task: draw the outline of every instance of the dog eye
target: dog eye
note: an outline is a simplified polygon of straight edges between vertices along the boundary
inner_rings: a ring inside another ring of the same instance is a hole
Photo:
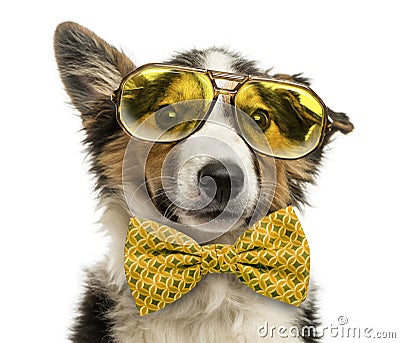
[[[179,116],[172,106],[171,106],[165,105],[167,106],[162,107],[156,112],[155,117],[157,125],[164,129],[168,129],[174,126],[179,123]]]
[[[251,117],[258,125],[262,131],[266,131],[269,128],[270,124],[269,116],[267,111],[263,109],[257,109],[251,116]]]

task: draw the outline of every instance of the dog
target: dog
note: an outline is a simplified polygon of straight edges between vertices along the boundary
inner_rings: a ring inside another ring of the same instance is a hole
[[[91,172],[95,177],[102,217],[100,223],[110,239],[110,247],[106,258],[87,271],[86,290],[81,300],[70,337],[73,342],[230,342],[284,341],[278,336],[264,338],[259,335],[258,327],[265,322],[276,327],[284,326],[289,327],[317,326],[319,322],[318,311],[315,301],[315,289],[311,288],[307,298],[298,308],[260,295],[244,285],[232,274],[209,274],[186,296],[158,311],[142,317],[138,314],[125,277],[123,252],[128,224],[133,211],[139,216],[171,221],[180,227],[194,228],[191,234],[203,243],[233,243],[250,224],[264,216],[289,205],[300,207],[307,204],[306,185],[314,182],[323,158],[324,149],[335,132],[347,134],[354,128],[346,114],[325,108],[330,120],[329,129],[312,152],[296,159],[274,158],[254,152],[252,148],[241,136],[226,113],[230,108],[228,91],[222,92],[215,101],[211,113],[193,134],[178,141],[160,144],[134,139],[122,128],[116,116],[116,109],[111,96],[125,77],[137,68],[125,54],[107,43],[91,31],[75,23],[65,22],[57,27],[54,38],[55,55],[62,81],[74,107],[80,112],[85,136],[84,142],[91,160]],[[215,70],[237,75],[253,75],[307,87],[310,81],[301,75],[271,74],[258,68],[256,62],[244,58],[238,53],[222,48],[213,47],[205,50],[195,49],[176,54],[163,64],[187,68],[198,68],[202,70]],[[204,187],[206,194],[210,189],[214,186],[212,201],[207,205],[185,210],[183,202],[199,201],[199,188]],[[317,338],[309,332],[300,331],[300,336],[289,341],[304,342],[316,342]],[[144,182],[134,189],[125,186],[136,177]],[[235,81],[229,80],[217,85],[224,90]],[[140,192],[146,193],[151,201],[140,199]],[[161,95],[156,92],[151,102],[156,103]],[[167,186],[162,182],[171,178],[175,182]],[[206,176],[199,187],[199,174]],[[291,106],[298,107],[298,101],[292,99]],[[222,219],[216,218],[223,212],[228,214]],[[144,101],[149,94],[144,93],[140,98]],[[235,220],[231,221],[229,216],[236,216]],[[294,97],[290,94],[285,94],[286,98]],[[252,116],[259,121],[261,116]],[[224,210],[231,205],[229,212]]]

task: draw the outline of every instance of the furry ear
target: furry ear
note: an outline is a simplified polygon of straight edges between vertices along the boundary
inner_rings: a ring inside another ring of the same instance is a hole
[[[350,121],[349,117],[344,113],[340,112],[336,112],[332,110],[329,108],[327,108],[328,115],[331,121],[332,128],[331,132],[332,134],[335,132],[339,131],[344,134],[347,134],[351,132],[354,128],[354,126]]]
[[[57,26],[54,37],[54,47],[56,59],[63,83],[67,92],[71,99],[74,106],[81,112],[83,116],[93,114],[94,105],[101,99],[109,99],[113,90],[117,88],[122,77],[135,68],[132,62],[122,53],[89,30],[73,22],[64,22]]]
[[[111,94],[118,86],[123,76],[127,74],[135,68],[132,62],[123,54],[87,29],[75,23],[65,22],[57,27],[54,38],[54,46],[56,59],[64,86],[75,108],[81,112],[82,123],[86,134],[83,142],[87,145],[87,150],[91,158],[91,166],[90,171],[95,174],[97,178],[96,189],[105,194],[119,192],[122,172],[122,164],[125,148],[130,138],[122,130],[116,119],[115,106],[111,99]]]

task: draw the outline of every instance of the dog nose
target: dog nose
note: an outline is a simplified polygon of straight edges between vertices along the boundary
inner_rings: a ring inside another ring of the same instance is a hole
[[[225,165],[220,162],[216,161],[204,166],[198,173],[199,185],[200,190],[205,192],[206,195],[210,197],[214,196],[214,199],[221,204],[226,204],[230,198],[235,198],[243,188],[244,176],[242,169],[238,166],[233,164]]]

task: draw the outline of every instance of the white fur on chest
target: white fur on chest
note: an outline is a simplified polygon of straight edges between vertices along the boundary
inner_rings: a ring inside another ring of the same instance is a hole
[[[265,337],[259,337],[258,328],[267,322],[270,327],[277,327],[284,326],[288,328],[295,325],[294,320],[301,310],[297,308],[259,295],[240,283],[236,276],[228,274],[212,274],[205,276],[195,289],[174,303],[159,311],[143,317],[138,316],[134,301],[129,292],[125,292],[118,300],[118,310],[113,315],[114,325],[114,336],[117,342],[171,342],[178,343],[197,342],[201,343],[218,342],[300,342],[300,338]]]

